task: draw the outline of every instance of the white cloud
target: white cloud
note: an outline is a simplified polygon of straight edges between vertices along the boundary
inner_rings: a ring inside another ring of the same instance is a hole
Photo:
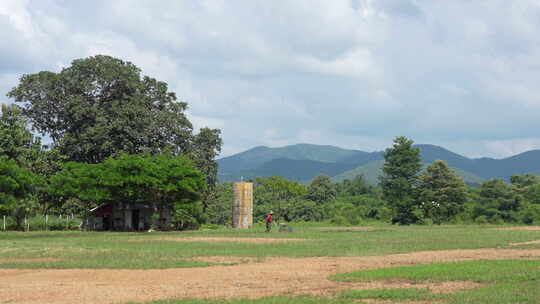
[[[407,135],[419,142],[439,144],[468,155],[504,156],[540,147],[535,133],[540,125],[540,91],[537,84],[540,56],[540,4],[537,0],[509,1],[498,0],[490,1],[297,0],[281,1],[138,1],[136,6],[130,1],[61,2],[54,0],[37,1],[0,1],[0,95],[5,95],[21,74],[65,68],[73,59],[98,54],[109,54],[135,63],[145,74],[167,82],[180,99],[189,102],[189,116],[195,126],[221,127],[225,144],[224,155],[259,145],[280,145],[304,142],[335,145],[366,150],[382,150],[396,135]]]

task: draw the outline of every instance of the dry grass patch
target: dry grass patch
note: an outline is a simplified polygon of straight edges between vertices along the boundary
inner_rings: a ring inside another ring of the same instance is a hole
[[[186,260],[192,261],[203,262],[214,264],[230,265],[239,264],[254,263],[263,262],[265,258],[245,257],[223,256],[202,256],[198,257],[193,257]]]
[[[514,246],[531,245],[535,245],[540,244],[540,240],[536,240],[532,241],[524,242],[513,243],[509,243],[510,246]]]

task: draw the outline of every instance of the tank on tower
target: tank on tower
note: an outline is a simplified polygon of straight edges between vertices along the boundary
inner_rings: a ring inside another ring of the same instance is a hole
[[[233,184],[234,192],[234,198],[232,212],[232,228],[251,228],[253,221],[253,183],[249,182],[236,182]]]

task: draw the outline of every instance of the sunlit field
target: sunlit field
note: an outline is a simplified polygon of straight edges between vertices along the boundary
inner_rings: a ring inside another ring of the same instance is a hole
[[[72,283],[82,282],[91,274],[97,277],[91,282],[97,286],[95,293],[99,293],[99,278],[104,273],[110,273],[109,282],[117,282],[114,270],[123,275],[135,270],[141,281],[133,280],[134,286],[153,276],[158,278],[162,291],[151,289],[152,296],[140,296],[129,294],[109,298],[110,303],[338,303],[381,301],[388,303],[403,301],[423,301],[429,303],[540,303],[540,242],[540,230],[535,227],[513,229],[512,227],[488,226],[396,226],[378,224],[354,227],[342,227],[319,224],[298,224],[293,226],[293,232],[282,233],[275,231],[266,234],[262,225],[249,230],[217,229],[183,232],[122,233],[116,232],[0,232],[0,286],[20,287],[20,293],[9,292],[5,297],[13,302],[33,302],[24,297],[24,291],[36,280],[51,276],[51,281],[66,279],[71,275],[80,275],[79,280]],[[235,279],[235,272],[245,272],[252,276],[244,286],[240,278]],[[191,277],[190,273],[201,292],[195,292],[188,287]],[[232,281],[211,279],[215,272],[217,278],[222,273]],[[52,297],[40,300],[53,303],[65,303]],[[174,270],[183,276],[181,283],[175,281]],[[131,289],[129,280],[118,285],[127,290]],[[31,276],[33,271],[38,271],[43,278]],[[62,284],[49,287],[53,290],[63,288]],[[88,304],[101,298],[86,298]],[[20,283],[16,277],[21,278],[27,275]]]

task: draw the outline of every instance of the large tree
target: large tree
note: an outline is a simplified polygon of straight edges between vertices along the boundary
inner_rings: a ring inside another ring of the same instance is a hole
[[[505,183],[502,179],[491,179],[482,183],[479,188],[479,202],[474,211],[475,217],[484,216],[493,222],[504,221],[517,221],[519,217],[518,212],[522,206],[523,202],[523,196],[517,191],[514,185]]]
[[[215,197],[216,193],[216,189],[215,189],[217,182],[218,165],[215,159],[221,153],[222,140],[220,136],[220,130],[218,129],[202,128],[198,134],[193,137],[192,150],[190,154],[197,167],[206,177],[206,182],[208,187],[202,195],[203,207],[205,211],[210,203]]]
[[[11,215],[15,218],[17,227],[21,229],[22,220],[36,205],[36,197],[38,190],[44,183],[43,179],[24,168],[19,167],[15,160],[9,159],[5,157],[0,157],[0,214]]]
[[[306,193],[306,186],[295,181],[290,181],[284,178],[276,176],[265,178],[256,178],[254,186],[254,218],[261,218],[272,209],[274,212],[275,219],[280,220],[290,221],[290,210],[292,204]]]
[[[435,223],[439,224],[444,221],[448,221],[463,210],[463,205],[466,200],[466,188],[463,179],[456,175],[455,171],[450,169],[444,161],[440,160],[435,160],[420,177],[420,181],[418,191],[418,200],[424,213],[424,217],[431,218]]]
[[[394,143],[392,147],[385,149],[384,156],[385,161],[380,179],[380,184],[383,190],[383,194],[393,212],[393,223],[410,224],[416,222],[419,218],[413,213],[417,203],[415,199],[415,193],[418,183],[418,175],[422,168],[419,148],[413,148],[413,141],[402,136],[394,139]]]
[[[308,186],[306,195],[308,199],[320,205],[321,205],[331,200],[335,199],[336,195],[336,187],[332,182],[330,177],[326,175],[322,174],[313,179]]]
[[[99,204],[112,202],[124,204],[143,203],[153,206],[154,212],[158,214],[164,209],[176,210],[180,209],[197,211],[201,196],[206,187],[204,177],[193,165],[191,161],[181,155],[177,157],[166,155],[151,156],[145,155],[121,155],[115,158],[110,158],[99,164],[90,164],[71,162],[65,164],[63,170],[54,176],[50,188],[51,193],[66,199],[74,198],[82,202],[82,210],[87,210],[91,207]],[[185,214],[181,212],[176,212],[177,217],[203,219],[199,214]],[[187,208],[183,208],[185,204],[190,206]]]
[[[145,152],[154,153],[169,151],[177,154],[189,151],[192,138],[192,126],[185,114],[187,103],[178,101],[175,93],[169,91],[166,83],[147,76],[142,76],[140,69],[133,64],[108,56],[99,55],[92,57],[74,60],[70,66],[63,69],[58,73],[45,71],[22,76],[19,85],[11,90],[7,95],[24,104],[24,112],[34,129],[50,136],[55,146],[71,160],[89,163],[98,163],[110,156],[123,153],[136,154]]]
[[[18,165],[29,168],[33,166],[35,161],[39,158],[42,153],[41,139],[39,137],[35,137],[27,127],[27,120],[22,114],[22,109],[16,105],[11,105],[1,104],[0,123],[0,157],[5,157],[14,160]]]

